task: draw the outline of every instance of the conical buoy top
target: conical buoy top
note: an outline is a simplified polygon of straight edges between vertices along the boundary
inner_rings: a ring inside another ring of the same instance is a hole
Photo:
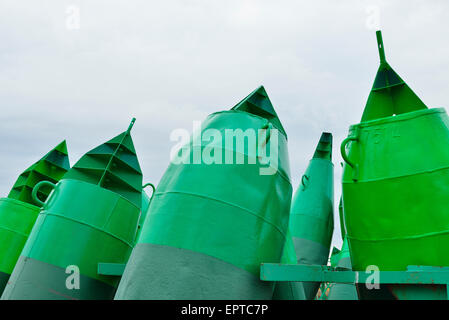
[[[367,121],[395,115],[428,108],[415,93],[410,88],[405,82],[393,69],[386,60],[384,47],[381,30],[376,32],[377,44],[379,53],[380,63],[373,86],[369,95],[361,121]]]
[[[323,132],[321,136],[318,144],[314,153],[313,158],[319,158],[328,160],[332,161],[332,134],[328,132]]]
[[[276,113],[272,104],[264,87],[260,86],[252,92],[230,110],[236,110],[243,111],[266,118],[268,120],[280,131],[286,136],[287,136],[285,131]]]
[[[95,184],[115,192],[127,199],[139,208],[141,207],[142,195],[142,172],[137,157],[132,138],[130,133],[136,119],[133,118],[127,130],[101,145],[88,152],[82,157],[78,161],[67,173],[64,177],[66,179],[75,179]]]
[[[64,140],[40,159],[24,171],[17,179],[8,196],[9,198],[18,200],[35,205],[35,203],[32,199],[32,191],[35,185],[40,182],[45,180],[56,184],[70,168],[69,159],[67,149],[66,141]],[[44,201],[49,194],[51,190],[42,188],[38,193],[38,197]]]

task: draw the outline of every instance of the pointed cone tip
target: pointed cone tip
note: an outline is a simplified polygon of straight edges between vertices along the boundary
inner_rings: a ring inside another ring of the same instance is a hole
[[[332,139],[333,139],[332,133],[328,132],[322,132],[322,134],[320,138],[320,142],[324,142],[333,144],[332,143]]]
[[[315,151],[313,158],[318,158],[332,160],[332,142],[333,138],[331,133],[327,132],[323,132],[321,136]]]
[[[248,95],[233,107],[232,110],[237,110],[241,109],[248,112],[253,113],[249,110],[246,102],[250,104],[252,109],[254,107],[264,112],[276,117],[277,116],[273,106],[269,97],[263,85],[260,85]]]
[[[57,145],[54,149],[55,149],[61,152],[62,153],[63,153],[67,154],[68,150],[67,149],[67,144],[65,138],[62,142]]]
[[[258,87],[247,96],[234,106],[231,110],[237,110],[242,111],[262,117],[268,120],[279,130],[287,137],[286,133],[276,113],[269,97],[263,85],[261,85]]]

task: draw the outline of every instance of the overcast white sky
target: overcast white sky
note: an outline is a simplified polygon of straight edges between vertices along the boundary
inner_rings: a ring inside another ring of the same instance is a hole
[[[448,76],[449,72],[449,2],[445,0],[372,1],[356,0],[341,1],[189,0],[155,1],[45,0],[35,1],[0,0],[0,196],[6,196],[20,173],[63,139],[67,140],[72,165],[87,151],[125,130],[133,116],[137,118],[133,131],[133,137],[146,182],[158,183],[168,164],[170,148],[175,144],[169,140],[170,131],[177,128],[191,129],[193,120],[204,120],[208,114],[231,107],[259,85],[264,85],[287,132],[294,191],[307,165],[322,131],[330,131],[334,134],[335,201],[337,207],[341,189],[341,173],[339,147],[350,125],[359,121],[378,66],[378,56],[375,37],[376,24],[382,27],[387,60],[429,107],[444,107],[449,98]],[[335,211],[334,245],[341,244],[337,210]]]

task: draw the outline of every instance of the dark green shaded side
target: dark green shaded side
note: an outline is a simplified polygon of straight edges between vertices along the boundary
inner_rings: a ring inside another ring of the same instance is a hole
[[[275,283],[275,286],[273,294],[273,300],[306,300],[303,284],[299,282],[281,281]],[[297,260],[296,255],[295,248],[292,237],[290,231],[288,231],[286,236],[286,240],[283,251],[281,263],[284,264],[297,264]]]
[[[8,282],[8,280],[10,276],[11,275],[3,272],[0,272],[0,293],[3,292],[3,291],[6,286]]]
[[[144,243],[139,243],[134,249],[126,268],[115,297],[118,300],[142,299],[157,300],[184,300],[188,299],[203,300],[249,300],[264,300],[271,299],[273,288],[273,284],[259,280],[258,276],[224,261],[205,254],[185,249],[181,249],[169,246]],[[182,278],[182,285],[178,282]]]
[[[100,281],[81,274],[80,275],[79,289],[73,289],[71,290],[66,287],[66,280],[72,273],[65,273],[66,269],[28,257],[20,256],[16,266],[17,272],[13,273],[5,290],[1,298],[3,300],[112,300],[116,289],[112,286]]]
[[[49,181],[56,184],[70,168],[66,142],[65,140],[54,148],[38,161],[25,170],[18,178],[8,196],[8,198],[19,200],[30,204],[35,205],[35,203],[32,198],[32,190],[36,184],[42,181]],[[49,188],[41,188],[38,193],[38,197],[43,201],[46,199],[51,191]]]
[[[334,283],[330,286],[329,294],[326,300],[358,300],[357,289],[354,284]],[[347,239],[345,237],[342,247],[341,251],[336,250],[336,254],[331,257],[331,264],[333,267],[337,267],[341,269],[345,269],[352,270],[352,266],[350,256],[349,248]]]
[[[306,296],[305,296],[303,283],[299,282],[283,281],[276,282],[276,283],[272,299],[275,300],[306,300]]]

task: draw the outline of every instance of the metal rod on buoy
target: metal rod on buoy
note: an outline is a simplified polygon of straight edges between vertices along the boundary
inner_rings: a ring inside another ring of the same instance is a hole
[[[380,60],[381,63],[385,63],[386,61],[384,47],[383,43],[382,34],[380,30],[378,30],[377,32],[376,30],[376,35],[378,47],[379,54]]]
[[[136,120],[136,118],[132,118],[131,122],[126,132],[128,133],[126,134],[129,134]]]

